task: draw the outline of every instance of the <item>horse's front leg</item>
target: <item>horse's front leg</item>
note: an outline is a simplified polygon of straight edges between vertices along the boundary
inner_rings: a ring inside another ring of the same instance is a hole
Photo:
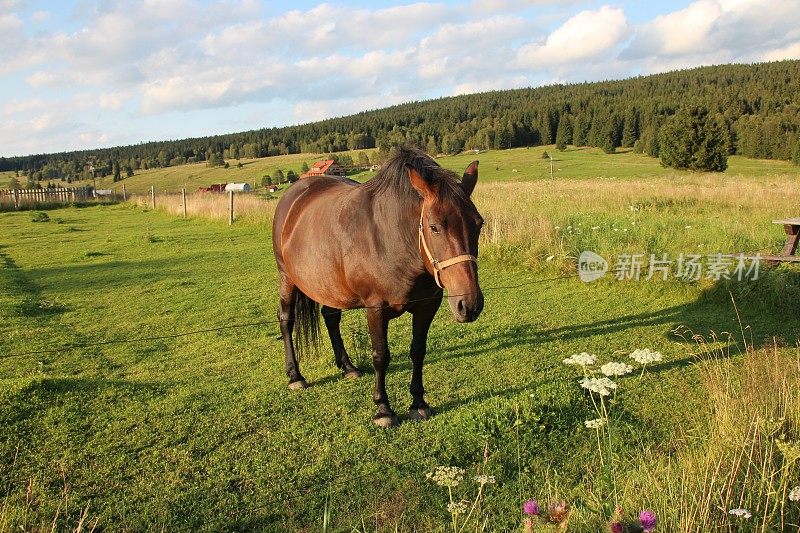
[[[431,410],[424,398],[424,391],[422,370],[427,348],[427,336],[432,322],[441,303],[441,299],[428,302],[423,306],[412,311],[413,316],[412,323],[412,338],[410,350],[410,356],[412,363],[412,374],[410,386],[412,401],[408,414],[409,418],[415,420],[425,420],[431,416]]]
[[[378,410],[372,421],[379,427],[393,427],[399,424],[398,418],[390,406],[385,384],[386,372],[389,366],[390,356],[387,337],[388,323],[391,317],[384,308],[374,307],[366,309],[367,320],[373,351],[373,365],[375,372],[375,384],[373,394],[373,401],[378,406]]]

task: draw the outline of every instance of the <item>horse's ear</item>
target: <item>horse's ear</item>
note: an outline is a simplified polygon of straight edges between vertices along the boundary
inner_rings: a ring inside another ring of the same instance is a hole
[[[425,198],[429,197],[435,194],[433,186],[416,170],[410,167],[408,170],[409,177],[412,187],[416,190]]]
[[[462,179],[461,186],[466,195],[469,196],[471,195],[474,189],[477,182],[478,176],[478,161],[473,161],[466,169],[463,175]]]

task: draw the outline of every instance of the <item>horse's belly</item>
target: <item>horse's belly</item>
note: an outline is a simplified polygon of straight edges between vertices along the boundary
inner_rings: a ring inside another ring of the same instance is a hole
[[[358,307],[362,304],[361,299],[351,288],[339,258],[330,253],[324,253],[309,246],[294,252],[288,260],[286,265],[292,280],[302,292],[315,301],[321,304],[340,309]],[[334,243],[328,241],[326,247],[330,248]]]

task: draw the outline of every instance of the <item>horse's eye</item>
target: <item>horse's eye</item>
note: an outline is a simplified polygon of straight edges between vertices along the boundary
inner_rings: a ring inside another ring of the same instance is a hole
[[[439,234],[439,229],[437,225],[433,224],[432,223],[429,227],[432,233],[435,234]]]

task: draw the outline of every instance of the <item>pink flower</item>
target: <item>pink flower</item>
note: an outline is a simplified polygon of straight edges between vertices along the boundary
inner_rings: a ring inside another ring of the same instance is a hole
[[[531,516],[538,515],[540,511],[539,506],[537,500],[532,499],[527,501],[523,505],[523,509],[524,513]]]
[[[650,510],[643,510],[640,512],[639,519],[642,527],[646,533],[650,533],[655,529],[657,520],[654,512]]]

